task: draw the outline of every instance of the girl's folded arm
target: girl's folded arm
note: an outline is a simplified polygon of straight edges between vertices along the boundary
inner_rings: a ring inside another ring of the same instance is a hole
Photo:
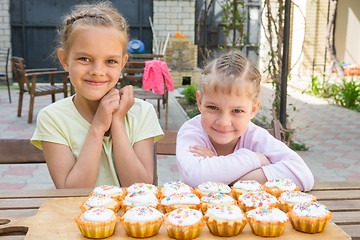
[[[186,183],[193,187],[194,187],[201,183],[208,181],[213,181],[222,182],[227,184],[231,183],[245,174],[253,170],[261,167],[260,161],[257,155],[250,150],[242,148],[227,156],[215,156],[210,158],[198,157],[194,156],[194,154],[190,152],[190,146],[206,146],[205,142],[202,137],[191,131],[187,131],[186,133],[179,132],[177,140],[177,152],[176,157],[181,179]]]

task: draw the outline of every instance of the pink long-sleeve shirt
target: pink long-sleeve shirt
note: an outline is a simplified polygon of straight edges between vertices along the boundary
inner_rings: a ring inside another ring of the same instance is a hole
[[[207,181],[214,181],[229,184],[240,178],[245,174],[255,169],[262,168],[268,180],[279,178],[288,178],[292,180],[299,186],[301,191],[307,191],[311,190],[314,184],[314,178],[309,168],[299,155],[282,142],[276,139],[266,130],[250,122],[247,130],[241,137],[237,143],[233,153],[226,156],[216,156],[210,158],[196,157],[190,151],[190,146],[202,146],[210,148],[216,155],[216,151],[210,141],[208,136],[201,126],[201,114],[184,123],[178,132],[177,138],[176,153],[177,164],[182,181],[193,187]],[[272,164],[261,167],[260,161],[255,152],[263,153]]]

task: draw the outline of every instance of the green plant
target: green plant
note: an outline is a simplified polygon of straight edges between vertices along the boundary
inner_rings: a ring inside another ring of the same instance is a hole
[[[350,109],[355,110],[359,110],[360,108],[360,83],[352,78],[349,80],[345,78],[342,79],[342,84],[333,84],[331,88],[332,94],[336,103],[337,104]]]
[[[331,96],[330,94],[331,90],[331,85],[330,87],[328,81],[324,76],[323,80],[321,80],[317,77],[319,76],[311,76],[311,83],[307,92],[308,93],[319,97],[323,97],[327,98]]]
[[[291,139],[289,147],[294,150],[305,151],[309,150],[309,148],[304,144],[297,143],[292,140]]]
[[[197,87],[198,89],[197,85],[187,85],[185,89],[183,90],[184,96],[184,97],[186,101],[189,105],[196,105],[196,97]]]
[[[245,10],[245,6],[244,1],[238,0],[237,1],[231,0],[221,0],[220,5],[223,10],[223,21],[222,21],[224,37],[224,49],[226,50],[228,47],[242,50],[246,43],[247,39],[249,35],[245,31],[247,19],[247,13]]]

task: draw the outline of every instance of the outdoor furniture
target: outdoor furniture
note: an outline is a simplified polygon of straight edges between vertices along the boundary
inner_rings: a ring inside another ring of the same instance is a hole
[[[10,53],[10,48],[0,48],[0,62],[1,66],[0,75],[0,80],[5,80],[7,85],[9,100],[10,104],[12,102],[11,99],[10,86],[8,69],[8,65]]]
[[[30,103],[29,110],[28,123],[32,123],[35,96],[51,95],[52,99],[52,102],[55,102],[55,93],[64,93],[64,98],[68,96],[67,83],[67,71],[59,71],[55,68],[33,69],[27,69],[24,63],[24,59],[19,57],[11,57],[12,68],[14,73],[15,78],[18,83],[20,92],[19,93],[18,111],[17,116],[21,118],[22,104],[23,96],[25,92],[28,92],[30,96]],[[62,86],[55,85],[55,75],[60,74],[62,75]],[[37,77],[39,76],[46,77],[46,84],[41,84],[37,83]]]
[[[0,164],[33,164],[46,163],[43,152],[31,144],[30,139],[6,139],[0,138]],[[175,148],[176,136],[177,132],[169,132],[165,131],[165,136],[159,141],[154,145],[154,180],[153,184],[157,185],[158,181],[157,170],[157,155],[175,155]]]
[[[160,100],[164,101],[163,102],[163,108],[165,108],[165,130],[167,130],[168,112],[168,92],[166,88],[166,83],[165,86],[165,91],[164,95],[158,94],[151,91],[145,91],[142,87],[142,78],[144,71],[145,65],[145,61],[153,60],[156,59],[161,60],[163,57],[163,55],[147,54],[129,54],[129,58],[127,63],[123,70],[122,76],[120,79],[120,88],[126,85],[131,85],[135,86],[134,91],[134,97],[145,100],[150,99],[157,100],[157,109],[159,119],[160,117]]]
[[[17,232],[17,239],[23,239],[25,234],[28,239],[58,239],[82,239],[81,233],[78,229],[74,220],[81,212],[79,207],[87,198],[93,189],[50,189],[48,190],[0,190],[0,224],[0,235],[2,240],[9,240],[14,238],[13,232]],[[317,197],[320,202],[326,205],[333,214],[332,218],[324,232],[315,234],[309,234],[303,233],[293,230],[289,221],[281,239],[332,239],[336,240],[351,239],[360,239],[360,182],[320,182],[315,184],[314,188],[309,193]],[[242,232],[234,238],[227,238],[223,237],[220,239],[255,239],[265,239],[252,234],[248,223]],[[115,234],[111,239],[128,239],[120,222]],[[159,233],[150,239],[170,239],[168,236],[164,226],[161,226]],[[216,237],[210,234],[206,226],[197,239],[211,239]]]

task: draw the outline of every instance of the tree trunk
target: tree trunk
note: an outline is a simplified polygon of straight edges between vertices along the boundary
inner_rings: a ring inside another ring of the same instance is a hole
[[[334,39],[335,29],[336,12],[337,4],[337,0],[331,0],[330,3],[330,8],[331,8],[328,25],[327,24],[327,29],[325,37],[327,50],[331,58],[331,62],[329,70],[328,75],[330,75],[333,68],[335,66],[337,70],[339,77],[342,78],[344,77],[344,73],[342,68],[340,65],[340,61],[337,59],[336,54],[334,43],[335,37]],[[332,36],[332,43],[330,37],[330,36]]]

